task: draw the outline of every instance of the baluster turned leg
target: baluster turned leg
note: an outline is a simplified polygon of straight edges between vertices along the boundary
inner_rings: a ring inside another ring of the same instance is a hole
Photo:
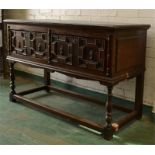
[[[45,86],[51,85],[50,84],[50,72],[45,69],[44,70],[44,82]],[[49,92],[50,91],[49,87],[46,87],[46,91]]]
[[[103,131],[103,133],[104,139],[109,140],[113,138],[113,134],[114,130],[113,130],[112,126],[111,122],[112,124],[112,86],[108,86],[107,89],[108,87],[108,93],[106,105],[106,125]]]
[[[10,64],[10,86],[11,90],[10,95],[10,100],[11,102],[15,102],[15,99],[13,97],[14,94],[16,94],[15,89],[15,79],[14,68],[14,64],[16,63],[12,62]]]

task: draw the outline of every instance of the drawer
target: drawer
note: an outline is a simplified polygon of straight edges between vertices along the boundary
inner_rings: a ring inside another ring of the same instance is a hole
[[[48,58],[48,33],[44,32],[26,31],[14,30],[10,30],[10,51],[10,55],[15,55],[21,57],[23,57],[25,59],[31,59],[42,60],[46,61]]]
[[[94,71],[98,72],[105,73],[106,69],[106,64],[107,64],[106,60],[106,56],[108,48],[108,40],[107,38],[99,39],[94,38],[77,36],[71,35],[58,34],[54,33],[55,34],[51,34],[51,50],[50,54],[51,58],[50,57],[51,63],[51,64],[56,66],[73,67],[71,68],[76,67],[76,71],[77,69],[81,70]]]
[[[105,36],[105,37],[100,38],[83,36],[71,35],[62,34],[56,33],[50,33],[53,32],[49,28],[47,32],[43,32],[26,29],[24,30],[10,29],[9,37],[10,39],[10,55],[20,58],[34,61],[49,64],[63,68],[77,70],[84,72],[86,71],[93,74],[97,74],[109,76],[108,71],[107,73],[109,66],[109,57],[107,60],[107,58],[109,51],[109,38]]]

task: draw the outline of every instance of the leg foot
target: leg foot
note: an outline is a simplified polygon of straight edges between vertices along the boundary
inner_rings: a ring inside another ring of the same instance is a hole
[[[103,131],[103,138],[107,140],[111,140],[113,138],[113,134],[114,130],[113,130],[112,126],[110,127],[105,127]]]

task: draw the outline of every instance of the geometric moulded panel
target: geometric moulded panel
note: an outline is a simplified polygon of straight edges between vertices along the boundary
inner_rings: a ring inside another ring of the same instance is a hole
[[[74,43],[75,41],[73,36],[69,36],[54,34],[52,34],[51,41],[51,61],[54,62],[58,62],[62,64],[72,65],[73,61],[72,63],[72,59],[74,48]]]
[[[89,38],[79,37],[79,45],[78,50],[79,48],[78,63],[79,67],[88,68],[88,69],[104,71],[105,69],[105,55],[107,46],[106,45],[106,40],[102,40]]]
[[[19,55],[27,56],[35,58],[40,58],[42,59],[47,58],[48,48],[48,38],[47,33],[41,32],[37,32],[23,31],[11,30],[11,36],[10,40],[11,42],[11,52],[12,52]]]

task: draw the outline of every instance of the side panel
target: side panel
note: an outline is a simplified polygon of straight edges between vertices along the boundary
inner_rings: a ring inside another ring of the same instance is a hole
[[[116,36],[115,41],[115,62],[115,67],[114,74],[117,75],[124,73],[132,72],[133,71],[137,69],[144,69],[145,65],[145,59],[146,41],[146,33],[143,29],[143,31],[134,32],[136,33],[130,32],[122,32]]]

